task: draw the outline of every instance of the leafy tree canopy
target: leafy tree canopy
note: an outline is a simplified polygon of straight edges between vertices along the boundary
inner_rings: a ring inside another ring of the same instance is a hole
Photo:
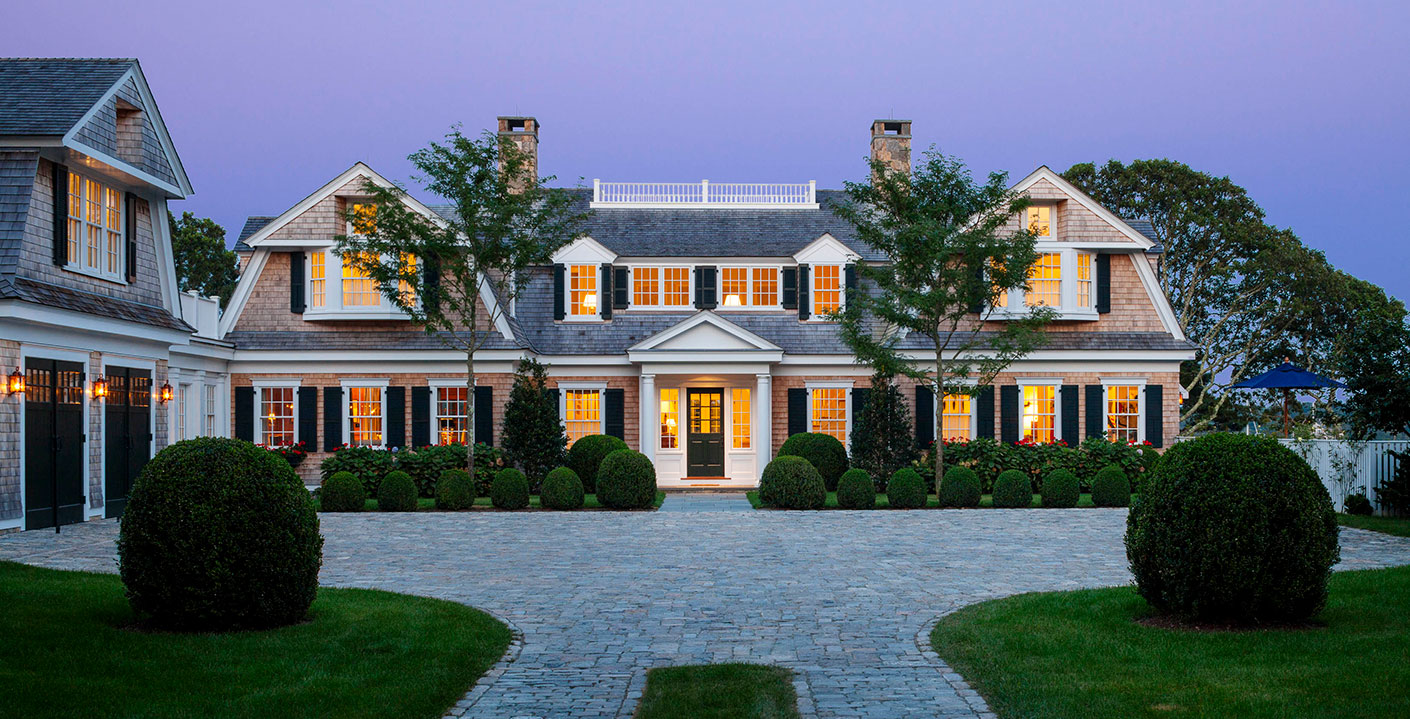
[[[168,211],[168,216],[175,268],[180,291],[196,290],[203,297],[217,296],[223,309],[231,296],[239,278],[238,259],[236,253],[226,248],[224,228],[209,218],[199,218],[187,211],[178,219]]]

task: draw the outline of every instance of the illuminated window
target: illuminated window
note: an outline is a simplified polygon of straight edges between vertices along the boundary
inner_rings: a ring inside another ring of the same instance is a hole
[[[1027,209],[1027,222],[1029,231],[1039,238],[1051,238],[1051,206],[1032,206]]]
[[[467,388],[463,386],[456,387],[441,387],[436,389],[436,443],[442,445],[459,443],[467,445],[468,415]]]
[[[1105,387],[1106,395],[1106,432],[1109,439],[1116,442],[1140,442],[1139,431],[1140,409],[1140,385],[1109,385]]]
[[[572,265],[570,269],[569,302],[570,315],[577,317],[596,317],[598,313],[597,282],[597,267],[593,265]]]
[[[663,304],[667,306],[686,306],[691,304],[690,289],[690,267],[669,267],[663,269]]]
[[[732,424],[732,448],[737,449],[750,449],[751,424],[751,391],[747,388],[736,388],[731,390],[732,400],[731,412]]]
[[[416,285],[412,282],[402,279],[398,282],[398,289],[401,300],[404,305],[411,305],[415,303],[416,295]],[[417,270],[417,258],[413,255],[402,253],[401,260],[403,267],[402,276],[414,276]]]
[[[72,268],[91,271],[112,279],[121,278],[125,264],[125,251],[123,239],[123,211],[122,192],[92,180],[70,172],[68,194],[68,235],[66,249],[66,264]]]
[[[819,265],[812,268],[812,282],[813,314],[819,316],[840,309],[841,305],[841,265]]]
[[[359,235],[368,235],[376,232],[376,205],[364,203],[353,203],[351,212],[352,216],[350,224],[350,234]]]
[[[660,393],[660,449],[674,449],[679,447],[679,435],[678,427],[679,415],[679,389],[662,389]]]
[[[661,272],[659,267],[637,267],[632,269],[633,285],[633,293],[632,304],[638,306],[656,306],[659,302],[660,289],[659,285]]]
[[[749,304],[748,269],[744,268],[727,267],[721,269],[721,294],[723,298],[722,305],[726,307],[737,307]]]
[[[964,394],[946,394],[943,402],[941,438],[945,440],[966,440],[971,439],[971,396]]]
[[[1092,254],[1079,251],[1076,256],[1077,266],[1076,305],[1081,308],[1091,308],[1092,284]]]
[[[384,421],[383,410],[383,389],[379,387],[348,387],[348,430],[349,445],[379,447],[384,445],[383,425]]]
[[[1025,293],[1024,299],[1026,306],[1039,306],[1058,307],[1061,303],[1061,253],[1046,253],[1041,255],[1036,263],[1029,269],[1029,288]]]
[[[565,427],[569,447],[581,437],[602,433],[600,398],[600,389],[567,389],[565,393]]]
[[[326,302],[326,254],[321,251],[310,252],[310,306],[315,307],[324,307]]]
[[[811,390],[812,398],[811,402],[812,408],[810,420],[811,432],[832,435],[846,446],[847,438],[847,388],[816,388]]]
[[[354,258],[360,256],[364,262],[376,261],[373,257],[365,253],[350,253],[342,257],[342,303],[344,307],[376,307],[380,305],[380,295],[375,282],[364,272],[358,267],[354,265]]]
[[[1052,442],[1056,440],[1056,395],[1057,387],[1053,385],[1029,385],[1021,387],[1023,404],[1021,415],[1022,437],[1037,442]]]
[[[779,305],[778,295],[779,287],[779,268],[754,268],[752,272],[753,278],[753,305],[765,307],[775,307]]]
[[[260,400],[259,443],[273,447],[294,445],[295,441],[295,406],[294,401],[295,387],[262,387],[260,391]]]

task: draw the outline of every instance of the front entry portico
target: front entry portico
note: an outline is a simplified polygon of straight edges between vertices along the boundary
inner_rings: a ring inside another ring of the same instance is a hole
[[[686,455],[687,477],[694,479],[724,479],[725,455],[723,409],[723,390],[719,388],[688,388],[687,393],[687,451]]]

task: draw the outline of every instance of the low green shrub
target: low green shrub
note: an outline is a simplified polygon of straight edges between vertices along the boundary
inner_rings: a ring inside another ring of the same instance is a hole
[[[1033,498],[1032,481],[1028,475],[1016,470],[1008,470],[998,475],[992,495],[993,506],[997,508],[1025,508],[1031,506]]]
[[[1366,516],[1373,514],[1373,507],[1368,497],[1362,493],[1355,493],[1347,496],[1344,503],[1345,510],[1348,514]]]
[[[870,475],[864,470],[856,468],[845,471],[839,480],[837,492],[837,503],[840,508],[847,509],[873,509],[876,501],[876,491],[874,483]]]
[[[529,506],[530,500],[529,483],[524,474],[517,469],[508,466],[497,473],[492,483],[489,495],[493,506],[500,509],[509,510],[522,509]]]
[[[443,471],[437,484],[435,493],[436,507],[441,510],[456,511],[469,509],[473,506],[476,495],[474,483],[468,472],[462,469],[448,469]]]
[[[971,470],[965,467],[957,466],[946,471],[942,478],[939,494],[939,501],[942,507],[978,507],[981,499],[981,484],[977,475]]]
[[[900,509],[912,509],[925,507],[928,495],[926,482],[917,472],[909,468],[903,468],[893,473],[887,483],[887,496],[890,507]]]
[[[808,460],[823,478],[827,491],[835,491],[840,477],[849,468],[848,459],[844,445],[833,436],[821,433],[798,433],[789,437],[779,449],[779,456],[797,456]]]
[[[1131,486],[1125,471],[1120,466],[1112,465],[1097,472],[1092,481],[1092,499],[1094,504],[1099,507],[1126,507],[1130,505],[1131,497]]]
[[[764,506],[787,509],[820,509],[825,506],[827,490],[822,476],[808,460],[794,455],[780,455],[766,465],[760,480],[760,499]]]
[[[1047,475],[1043,482],[1042,491],[1042,506],[1046,508],[1069,508],[1076,507],[1080,497],[1080,484],[1078,478],[1071,472],[1060,468]]]
[[[582,481],[573,469],[566,467],[558,467],[548,473],[543,483],[540,496],[541,504],[545,509],[562,510],[573,510],[581,508],[584,503],[585,488]]]
[[[657,491],[656,472],[652,463],[644,454],[628,449],[619,449],[608,454],[602,461],[598,469],[596,496],[602,506],[613,509],[645,509],[654,506]]]
[[[591,493],[596,491],[596,480],[602,460],[611,452],[629,448],[622,439],[609,435],[589,435],[577,439],[568,449],[568,466],[576,473],[584,487],[585,491]]]
[[[350,472],[342,471],[334,474],[323,481],[319,495],[321,510],[327,512],[358,512],[363,511],[367,497],[363,482]]]
[[[377,497],[379,482],[389,473],[397,468],[394,452],[368,447],[356,447],[344,445],[338,448],[320,463],[320,476],[325,480],[339,472],[349,472],[362,481],[366,494],[370,497]]]
[[[399,470],[394,470],[386,475],[379,485],[377,497],[379,510],[386,512],[403,512],[416,511],[418,494],[415,483],[407,473]]]
[[[417,485],[420,496],[429,498],[435,496],[436,487],[443,472],[449,469],[464,469],[466,465],[466,445],[457,443],[444,445],[433,445],[392,453],[396,461],[396,467],[408,473]],[[474,447],[475,457],[475,490],[477,496],[485,496],[496,472],[506,464],[500,450],[482,443],[475,443]]]

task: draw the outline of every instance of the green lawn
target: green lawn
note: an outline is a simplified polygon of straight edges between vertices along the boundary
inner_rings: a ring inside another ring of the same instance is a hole
[[[585,494],[583,509],[592,510],[600,510],[604,509],[597,499],[596,494]],[[435,500],[427,498],[418,498],[418,511],[435,511]],[[475,508],[490,511],[495,511],[489,497],[477,497],[475,501]],[[366,499],[363,511],[373,512],[378,511],[378,501],[374,499]],[[541,509],[540,497],[536,495],[531,495],[529,509],[536,510]],[[653,507],[659,509],[665,498],[665,492],[658,490]],[[318,498],[315,497],[314,502],[316,511],[322,511]]]
[[[1316,621],[1326,625],[1308,630],[1201,633],[1147,627],[1132,621],[1150,612],[1132,587],[1016,596],[974,605],[942,619],[930,637],[935,650],[981,692],[1000,717],[1101,718],[1161,717],[1342,718],[1407,716],[1410,696],[1410,568],[1339,573],[1332,577],[1329,604]]]
[[[440,717],[508,649],[510,630],[488,615],[456,603],[367,590],[320,589],[307,623],[270,631],[221,634],[152,633],[135,629],[123,587],[117,576],[47,570],[0,561],[0,715],[19,717],[244,717],[266,719],[289,717]]]
[[[746,664],[720,664],[714,665],[668,667],[648,670],[646,689],[634,719],[798,719],[797,698],[792,682],[792,672],[786,668]]]
[[[762,509],[762,504],[757,490],[746,492],[747,499],[755,509]],[[840,509],[837,503],[836,492],[828,492],[824,509]],[[875,509],[890,509],[889,503],[885,494],[877,494]],[[1089,493],[1082,493],[1079,498],[1078,507],[1094,507]],[[936,494],[928,495],[926,508],[933,509],[941,508]],[[988,494],[981,495],[980,507],[987,508],[992,508],[992,496]],[[1041,507],[1041,499],[1035,495],[1032,507]]]
[[[1405,537],[1410,536],[1410,518],[1354,515],[1338,513],[1338,523],[1343,526],[1374,531]]]

